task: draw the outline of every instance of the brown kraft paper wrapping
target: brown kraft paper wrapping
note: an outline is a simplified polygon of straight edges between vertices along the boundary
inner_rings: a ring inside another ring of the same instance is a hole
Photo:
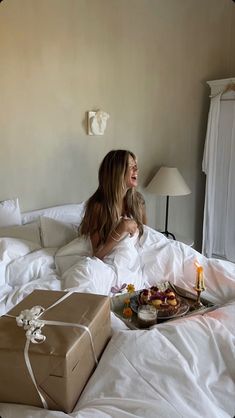
[[[30,343],[29,352],[29,358],[38,387],[47,402],[49,409],[60,410],[68,413],[72,411],[86,383],[95,368],[95,360],[88,332],[79,328],[56,325],[45,325],[42,329],[42,334],[46,336],[46,340],[41,344]],[[32,405],[42,407],[42,402],[33,383],[25,363],[24,350],[26,340],[25,329],[18,327],[15,319],[5,316],[1,316],[0,324],[0,402],[17,403]],[[96,355],[99,358],[111,335],[110,314],[110,299],[106,296],[74,292],[66,299],[41,316],[40,319],[73,323],[88,326],[91,333]],[[66,292],[41,290],[35,290],[21,302],[12,309],[8,314],[18,316],[22,310],[29,309],[36,305],[40,305],[46,309],[63,296]]]

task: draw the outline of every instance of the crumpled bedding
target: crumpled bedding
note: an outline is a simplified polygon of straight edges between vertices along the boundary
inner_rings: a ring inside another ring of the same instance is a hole
[[[78,291],[87,289],[95,293],[110,294],[111,286],[116,286],[120,288],[123,283],[131,283],[135,285],[136,290],[167,280],[192,292],[195,283],[196,269],[194,263],[196,259],[203,267],[207,291],[202,295],[214,302],[222,303],[235,297],[235,264],[227,261],[216,259],[208,259],[192,248],[177,241],[169,240],[162,234],[146,226],[140,241],[137,236],[125,238],[117,245],[110,255],[106,256],[103,261],[91,256],[91,246],[89,241],[79,237],[57,252],[55,258],[56,265],[63,281],[64,289],[69,289],[73,288]]]
[[[104,352],[98,366],[88,382],[73,412],[69,414],[57,411],[46,411],[41,408],[24,405],[0,404],[0,413],[3,418],[132,418],[167,418],[171,417],[188,418],[214,417],[223,418],[233,418],[235,410],[234,398],[235,388],[235,327],[234,323],[235,311],[235,303],[230,302],[225,306],[204,315],[197,315],[186,319],[182,318],[159,325],[149,330],[129,331],[131,330],[116,331]]]
[[[56,271],[55,258],[56,248],[42,248],[37,244],[30,241],[21,240],[13,238],[0,238],[0,315],[2,315],[9,310],[35,289],[61,290],[61,281]]]
[[[205,297],[216,303],[225,305],[215,311],[202,315],[179,319],[158,325],[151,330],[130,331],[122,322],[112,314],[113,337],[105,350],[98,366],[88,383],[72,414],[21,405],[0,404],[0,417],[5,418],[85,418],[180,417],[208,417],[229,418],[235,415],[234,393],[235,387],[235,264],[218,259],[208,259],[193,249],[179,242],[168,240],[165,236],[145,226],[143,235],[140,240],[136,236],[122,240],[112,253],[102,261],[91,256],[91,246],[89,240],[76,239],[63,248],[57,249],[39,248],[29,242],[21,242],[11,239],[4,239],[0,245],[0,315],[8,310],[34,289],[70,290],[111,295],[112,286],[120,287],[124,283],[133,283],[137,289],[164,280],[168,280],[192,292],[196,274],[194,263],[196,259],[203,267],[206,287]]]
[[[41,248],[36,243],[9,238],[0,239],[0,315],[10,309],[24,297],[35,289],[70,290],[108,295],[112,295],[111,288],[115,287],[120,288],[123,283],[132,283],[138,289],[155,284],[156,282],[168,280],[192,292],[195,282],[196,272],[194,263],[196,259],[203,266],[206,285],[206,290],[202,295],[217,303],[223,303],[235,297],[235,264],[227,261],[216,259],[208,259],[190,247],[180,242],[169,240],[162,234],[146,226],[143,235],[140,240],[136,237],[127,237],[118,244],[114,251],[102,260],[92,256],[90,241],[82,238],[77,238],[67,245],[59,249],[53,248]]]
[[[234,359],[235,351],[235,328],[233,319],[235,318],[235,302],[203,316],[199,315],[185,319],[181,319],[160,325],[148,331],[120,331],[114,335],[105,352],[98,367],[88,383],[75,409],[79,412],[91,408],[97,409],[101,416],[104,411],[109,417],[189,417],[222,418],[234,417],[235,407],[234,399],[235,387],[235,363]]]

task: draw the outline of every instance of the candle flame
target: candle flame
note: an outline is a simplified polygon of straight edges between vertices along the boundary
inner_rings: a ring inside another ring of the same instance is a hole
[[[203,272],[203,267],[196,261],[195,260],[194,265],[197,267],[197,271],[198,273]]]
[[[197,269],[197,274],[195,288],[202,291],[205,290],[205,286],[203,274],[203,267],[199,264],[197,260],[194,263]]]

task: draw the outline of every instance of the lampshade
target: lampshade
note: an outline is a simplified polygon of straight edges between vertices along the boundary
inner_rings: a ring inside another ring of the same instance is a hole
[[[177,168],[173,167],[161,167],[149,184],[146,189],[148,191],[155,194],[162,196],[177,196],[190,194],[191,192],[185,181],[180,173]]]

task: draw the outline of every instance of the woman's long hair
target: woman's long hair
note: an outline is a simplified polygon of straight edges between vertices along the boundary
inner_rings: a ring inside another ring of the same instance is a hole
[[[131,151],[125,150],[112,150],[106,155],[101,163],[98,174],[99,185],[96,191],[89,199],[86,204],[86,210],[80,228],[80,233],[85,236],[92,235],[97,231],[99,232],[100,240],[99,244],[104,244],[112,230],[117,226],[123,211],[128,216],[133,218],[137,223],[141,236],[143,232],[143,225],[142,221],[144,200],[140,193],[135,190],[135,188],[131,188],[127,191],[125,196],[123,195],[126,187],[125,178],[129,163],[129,155],[136,161],[136,157]]]

